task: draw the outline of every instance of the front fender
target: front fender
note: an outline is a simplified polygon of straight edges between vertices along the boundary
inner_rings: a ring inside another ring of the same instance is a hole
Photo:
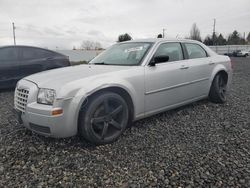
[[[117,87],[125,90],[130,96],[132,100],[133,105],[134,105],[135,112],[134,116],[136,113],[136,106],[135,99],[136,93],[135,89],[132,85],[132,84],[125,80],[120,79],[116,79],[116,81],[114,84],[114,80],[104,79],[100,82],[99,79],[98,80],[86,85],[77,92],[73,98],[71,102],[71,103],[74,107],[74,112],[75,110],[74,117],[74,125],[77,126],[78,122],[78,118],[80,110],[84,101],[87,100],[89,96],[98,91],[103,89],[113,87]]]
[[[116,79],[115,83],[112,78],[112,80],[107,79],[105,79],[100,82],[99,80],[96,82],[94,82],[85,86],[78,91],[75,96],[76,98],[84,96],[84,98],[85,98],[102,89],[113,87],[117,87],[125,90],[130,96],[132,100],[133,104],[134,104],[136,93],[135,89],[132,84],[125,80],[120,79]]]

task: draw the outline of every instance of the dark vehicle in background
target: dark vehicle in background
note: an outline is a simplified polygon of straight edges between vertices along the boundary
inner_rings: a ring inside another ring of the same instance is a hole
[[[249,56],[250,52],[249,52],[245,50],[235,50],[235,51],[228,53],[223,54],[226,55],[230,57],[245,57]]]
[[[223,54],[228,56],[231,57],[237,57],[237,53],[241,50],[235,50],[235,51]]]
[[[26,76],[39,72],[47,70],[52,69],[63,67],[70,66],[69,58],[62,54],[49,50],[36,47],[24,46],[5,46],[0,48],[0,89],[5,88],[10,88],[15,87],[17,81]]]

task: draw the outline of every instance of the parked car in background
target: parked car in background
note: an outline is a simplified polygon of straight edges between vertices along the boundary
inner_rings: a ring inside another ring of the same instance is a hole
[[[249,56],[250,52],[246,50],[235,50],[235,51],[228,53],[223,54],[226,55],[230,57],[245,57]]]
[[[249,56],[249,52],[246,50],[241,50],[237,52],[236,56],[239,57],[245,57]]]
[[[8,88],[15,87],[16,82],[22,78],[29,75],[46,70],[58,68],[68,66],[70,66],[70,63],[68,57],[59,53],[49,50],[36,47],[24,46],[6,46],[4,47],[0,47],[0,89],[4,88]]]
[[[230,57],[236,57],[238,52],[241,50],[234,50],[233,52],[225,53],[223,54]]]
[[[232,71],[230,58],[217,54],[203,44],[197,41],[188,40],[144,39],[118,43],[105,51],[95,58],[87,65],[82,65],[43,72],[26,77],[18,82],[15,92],[15,108],[17,111],[19,122],[29,129],[42,135],[54,137],[68,137],[78,134],[90,142],[97,144],[104,144],[113,142],[118,139],[129,124],[133,121],[140,119],[205,98],[209,98],[212,102],[223,103],[226,101],[226,94],[231,81]]]

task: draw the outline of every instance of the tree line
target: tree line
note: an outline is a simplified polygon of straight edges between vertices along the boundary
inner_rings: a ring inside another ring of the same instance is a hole
[[[227,38],[226,38],[220,33],[218,34],[214,32],[212,35],[207,35],[204,40],[202,40],[200,31],[196,24],[197,23],[194,23],[191,28],[189,36],[185,38],[199,41],[209,46],[214,45],[241,45],[250,44],[250,31],[248,34],[246,38],[243,36],[236,30],[229,34]],[[83,41],[80,47],[80,49],[85,50],[103,50],[102,46],[100,42],[95,42],[87,40]],[[127,33],[118,36],[117,42],[122,42],[126,41],[133,40],[131,36]],[[156,38],[163,38],[162,34],[158,34]],[[74,46],[73,49],[77,49]]]
[[[100,42],[97,42],[89,40],[84,40],[79,48],[81,50],[103,50],[102,46]],[[76,50],[76,48],[74,45],[73,50]]]
[[[207,45],[241,45],[250,44],[250,31],[246,39],[240,35],[240,33],[236,30],[235,30],[226,38],[225,39],[221,33],[219,35],[215,34],[212,35],[212,37],[208,36],[204,39],[203,43]]]
[[[225,37],[220,33],[218,34],[214,32],[212,35],[207,35],[203,41],[202,40],[200,35],[200,31],[197,26],[196,23],[194,23],[190,31],[190,35],[188,38],[202,42],[207,45],[241,45],[250,44],[250,31],[248,34],[246,38],[243,36],[236,30],[229,34],[227,38],[223,38]]]
[[[241,45],[250,44],[250,31],[245,39],[244,36],[243,36],[236,30],[229,34],[227,38],[223,38],[225,37],[220,33],[218,34],[214,32],[212,35],[207,35],[204,40],[202,40],[200,31],[196,24],[197,23],[194,23],[191,28],[190,33],[188,37],[185,38],[195,40],[202,42],[207,45],[209,46],[212,45]],[[116,42],[121,42],[129,40],[132,40],[132,37],[128,34],[126,33],[118,36],[118,41]],[[158,38],[162,38],[163,36],[162,34],[158,34],[157,37]]]

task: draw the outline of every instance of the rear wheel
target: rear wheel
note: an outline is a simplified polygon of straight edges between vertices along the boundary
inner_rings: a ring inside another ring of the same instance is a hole
[[[225,76],[222,75],[224,74],[217,74],[214,79],[212,83],[212,85],[210,89],[209,98],[212,102],[219,103],[225,103],[226,101],[227,85],[227,80]]]
[[[99,94],[95,96],[88,102],[87,107],[83,109],[80,113],[79,120],[79,131],[82,136],[89,141],[96,144],[102,144],[111,143],[117,140],[126,128],[128,123],[129,115],[128,107],[124,99],[119,95],[115,93],[111,92],[105,92]]]

